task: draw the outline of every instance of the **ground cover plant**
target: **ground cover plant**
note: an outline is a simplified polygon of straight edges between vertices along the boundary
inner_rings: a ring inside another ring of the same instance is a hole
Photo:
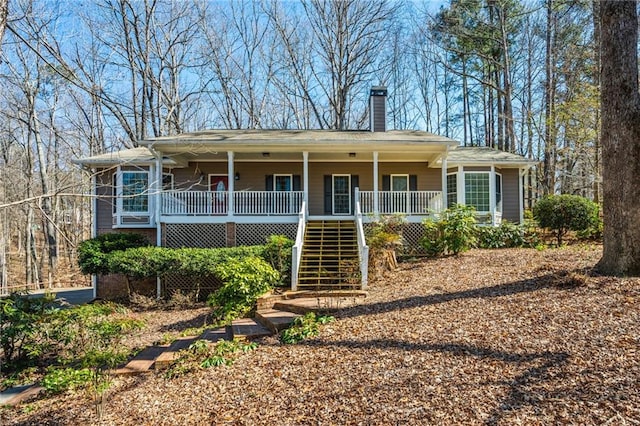
[[[601,255],[601,246],[577,245],[562,248],[534,249],[471,250],[460,255],[401,263],[398,269],[370,287],[367,299],[359,306],[339,310],[336,321],[316,338],[285,346],[276,338],[263,339],[255,350],[220,368],[199,370],[168,380],[163,374],[114,378],[103,421],[107,424],[249,424],[256,425],[345,424],[363,423],[372,425],[405,424],[483,425],[490,424],[634,424],[640,422],[640,396],[637,391],[640,374],[638,351],[640,331],[640,279],[599,276],[592,272]],[[0,410],[1,424],[95,424],[90,401],[65,393],[18,408]],[[149,336],[134,335],[132,345],[158,338],[169,328],[183,327],[207,312],[207,307],[191,311],[141,312],[152,331]]]

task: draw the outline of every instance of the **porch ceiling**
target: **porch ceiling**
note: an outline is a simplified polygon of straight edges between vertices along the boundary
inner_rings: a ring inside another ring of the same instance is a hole
[[[234,151],[234,162],[258,162],[262,163],[271,162],[303,162],[303,152],[283,152],[275,151],[253,152]],[[373,162],[373,152],[360,152],[355,150],[346,152],[309,152],[309,162]],[[379,152],[378,159],[379,162],[422,162],[431,164],[435,164],[436,160],[441,157],[442,151],[433,152],[428,150],[421,150],[417,152]],[[172,153],[162,152],[166,156],[182,162],[196,161],[227,162],[227,152]]]

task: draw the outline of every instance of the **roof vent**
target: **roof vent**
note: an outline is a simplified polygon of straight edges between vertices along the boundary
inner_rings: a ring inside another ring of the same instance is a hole
[[[370,108],[369,114],[370,120],[370,130],[373,132],[386,132],[386,102],[387,90],[386,86],[373,86],[370,91],[370,100],[369,104]]]

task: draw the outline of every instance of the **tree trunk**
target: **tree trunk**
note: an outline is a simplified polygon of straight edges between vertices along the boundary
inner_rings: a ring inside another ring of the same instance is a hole
[[[2,50],[1,48],[4,32],[6,26],[8,13],[8,0],[0,0],[0,54]]]
[[[546,45],[546,59],[545,70],[546,74],[545,83],[545,127],[543,169],[543,195],[551,194],[555,193],[556,153],[555,127],[554,112],[555,86],[555,75],[554,71],[555,63],[555,44],[554,40],[555,26],[555,19],[553,15],[553,4],[552,0],[547,0],[546,37],[545,41]]]
[[[602,63],[601,76],[602,86],[601,90],[603,167],[604,237],[604,251],[598,267],[603,273],[619,275],[640,275],[640,186],[637,181],[640,174],[640,124],[638,84],[638,64],[637,53],[638,31],[637,3],[633,1],[602,1],[601,6],[601,57]]]

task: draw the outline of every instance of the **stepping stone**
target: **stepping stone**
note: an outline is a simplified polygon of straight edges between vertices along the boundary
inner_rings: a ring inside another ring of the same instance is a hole
[[[167,368],[176,361],[179,356],[179,351],[187,348],[198,339],[194,337],[183,337],[175,340],[169,347],[165,347],[165,350],[160,353],[155,360],[154,368],[158,370]]]
[[[200,339],[206,340],[215,343],[221,340],[231,340],[228,333],[226,327],[218,328],[217,329],[207,330],[201,335]]]
[[[133,375],[145,373],[149,371],[156,361],[156,358],[169,348],[166,344],[161,346],[151,346],[144,349],[129,362],[125,366],[115,370],[113,374],[126,375]]]
[[[260,323],[269,329],[272,333],[277,334],[282,330],[289,327],[293,323],[295,319],[302,315],[293,312],[277,310],[278,309],[266,309],[256,311],[255,319]]]
[[[19,404],[31,398],[36,396],[45,390],[43,387],[35,385],[26,385],[9,388],[0,393],[0,406],[14,406]]]
[[[255,321],[254,319],[246,318],[244,319],[234,320],[229,327],[232,338],[248,339],[272,335],[271,331]]]

